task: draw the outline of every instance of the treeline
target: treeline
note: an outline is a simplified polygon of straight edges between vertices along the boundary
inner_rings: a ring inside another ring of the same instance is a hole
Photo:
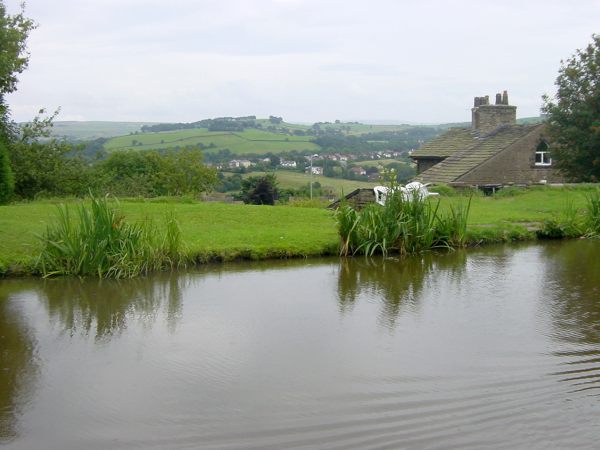
[[[63,141],[54,140],[46,141],[23,139],[12,144],[9,155],[14,180],[12,196],[13,200],[28,200],[47,197],[84,196],[90,192],[96,195],[136,196],[151,197],[173,195],[192,195],[211,190],[217,183],[217,175],[215,170],[204,165],[202,152],[197,150],[188,150],[157,152],[120,151],[110,153],[105,159],[90,161],[79,148]]]
[[[262,124],[258,122],[256,116],[252,115],[251,116],[229,117],[222,117],[210,119],[204,119],[199,121],[186,123],[163,123],[151,125],[145,125],[141,127],[141,132],[153,132],[170,131],[200,128],[206,128],[210,131],[240,132],[247,128],[262,128]],[[283,118],[271,115],[268,122],[273,125],[279,125],[283,123]],[[273,129],[272,126],[268,126],[267,129]]]
[[[153,132],[170,131],[190,129],[201,128],[206,128],[210,131],[215,131],[240,132],[247,128],[257,128],[256,116],[244,116],[242,117],[223,117],[211,119],[206,119],[194,122],[186,123],[164,123],[152,125],[145,125],[141,127],[141,132]]]
[[[353,153],[360,152],[372,152],[388,150],[399,151],[406,151],[417,148],[423,143],[440,135],[443,130],[437,127],[431,127],[417,126],[401,131],[391,131],[375,132],[358,135],[345,135],[340,132],[334,133],[324,133],[311,141],[323,148],[324,151],[331,152]]]

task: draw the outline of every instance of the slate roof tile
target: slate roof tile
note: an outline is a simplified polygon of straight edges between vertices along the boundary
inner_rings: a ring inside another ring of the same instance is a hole
[[[419,174],[417,178],[423,182],[451,183],[528,134],[539,125],[510,125],[500,128],[486,137],[479,138],[477,134],[470,129],[451,129],[443,135],[426,144],[411,155],[414,159],[436,157],[445,159],[429,169]]]

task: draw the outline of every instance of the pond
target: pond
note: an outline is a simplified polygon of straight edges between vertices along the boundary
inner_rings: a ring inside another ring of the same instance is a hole
[[[600,437],[600,241],[581,240],[540,245],[498,246],[440,254],[431,253],[407,259],[316,259],[207,266],[193,271],[127,281],[7,279],[0,282],[0,443],[12,449],[80,449],[171,448],[233,449],[560,448],[593,448]]]

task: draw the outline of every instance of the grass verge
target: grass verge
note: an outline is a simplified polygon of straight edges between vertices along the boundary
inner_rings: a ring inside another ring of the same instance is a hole
[[[184,255],[191,263],[197,262],[296,257],[339,254],[339,240],[332,212],[318,208],[279,206],[272,207],[201,202],[190,199],[163,199],[148,201],[141,199],[125,199],[120,202],[119,209],[129,223],[151,219],[158,221],[171,211],[181,226],[181,241],[185,244]],[[567,207],[574,211],[575,220],[587,223],[592,230],[591,211],[596,211],[596,225],[600,203],[597,184],[573,188],[532,188],[515,195],[485,197],[473,196],[470,206],[465,241],[468,246],[486,243],[536,239],[536,233],[547,219],[561,220]],[[80,201],[59,199],[0,206],[0,275],[17,274],[31,274],[35,266],[35,259],[43,248],[36,236],[42,234],[56,213],[56,203],[76,204]],[[452,206],[459,215],[461,205],[466,205],[467,198],[459,196],[441,196],[438,212],[451,215]]]

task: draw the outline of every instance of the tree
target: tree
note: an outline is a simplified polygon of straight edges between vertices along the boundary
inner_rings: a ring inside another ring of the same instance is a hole
[[[0,0],[0,94],[2,95],[16,91],[17,75],[23,72],[28,64],[29,56],[26,52],[26,41],[29,34],[35,27],[33,21],[24,17],[24,3],[21,7],[21,12],[15,15],[7,15],[5,4]]]
[[[166,190],[162,195],[172,195],[195,194],[211,191],[217,183],[217,177],[215,169],[208,167],[203,164],[203,153],[199,150],[184,149],[179,151],[169,151],[163,158],[163,168],[161,174],[165,183]]]
[[[276,177],[274,174],[269,174],[261,177],[249,177],[242,181],[241,197],[245,204],[265,205],[274,205],[279,195]]]
[[[216,171],[204,165],[202,152],[198,150],[183,149],[179,151],[171,150],[163,154],[155,151],[117,151],[113,152],[96,166],[97,176],[101,189],[116,195],[137,196],[158,196],[192,194],[197,194],[211,190],[217,183]]]
[[[79,156],[76,149],[71,145],[65,142],[54,140],[42,143],[36,141],[30,142],[21,140],[12,144],[11,155],[11,161],[15,176],[14,193],[18,198],[31,199],[41,195],[46,196],[83,195],[87,193],[92,181],[89,168]]]
[[[8,155],[8,147],[16,135],[16,127],[10,119],[10,112],[5,100],[5,95],[15,91],[18,79],[17,75],[23,72],[27,66],[29,57],[26,51],[26,42],[30,31],[35,27],[32,21],[24,17],[22,5],[21,12],[15,15],[7,15],[4,3],[0,0],[0,204],[9,200],[12,194],[14,179],[13,173]]]
[[[11,168],[10,161],[6,147],[0,139],[0,204],[8,202],[13,192],[14,186],[14,177]]]
[[[554,99],[545,94],[542,110],[547,116],[548,131],[551,142],[551,155],[556,167],[571,181],[598,182],[600,178],[600,35],[592,35],[592,42],[584,50],[577,50],[573,56],[566,61],[562,61],[555,84],[558,88]]]

